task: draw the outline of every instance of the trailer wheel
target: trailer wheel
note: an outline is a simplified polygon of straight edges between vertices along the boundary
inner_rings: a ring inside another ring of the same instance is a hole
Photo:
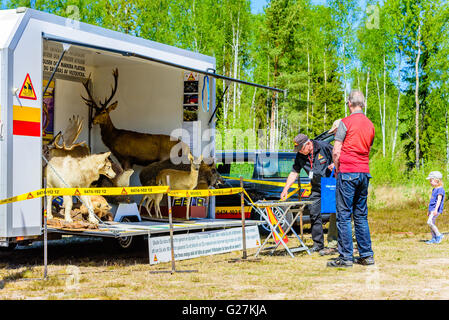
[[[125,236],[127,237],[111,238],[105,238],[104,241],[109,242],[107,243],[115,249],[117,249],[123,251],[129,251],[137,249],[142,247],[144,240],[143,236]],[[125,217],[120,221],[123,222],[135,222],[132,218],[130,219],[129,217]]]

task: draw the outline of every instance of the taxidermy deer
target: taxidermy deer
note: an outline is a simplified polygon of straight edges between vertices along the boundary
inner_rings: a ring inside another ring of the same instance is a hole
[[[160,171],[167,169],[174,169],[188,172],[192,169],[190,164],[182,164],[176,165],[171,162],[171,159],[150,164],[142,169],[139,175],[140,182],[142,186],[152,186],[156,185],[156,178]],[[216,168],[215,162],[211,159],[203,159],[198,172],[198,179],[196,189],[207,189],[211,187],[218,187],[219,184],[224,184],[223,178],[221,177]],[[143,196],[139,205],[139,213],[142,206],[144,203],[148,213],[152,218],[151,209],[154,203],[154,199],[158,196],[154,194],[155,195],[145,195]],[[161,217],[157,211],[156,213],[157,217]]]
[[[100,124],[102,141],[111,151],[118,160],[124,170],[131,169],[133,165],[147,165],[153,162],[169,159],[172,151],[174,156],[181,156],[191,154],[188,145],[179,140],[168,135],[143,133],[121,129],[117,129],[111,121],[110,114],[117,106],[118,102],[116,101],[111,104],[110,103],[116,93],[118,80],[118,69],[113,70],[114,83],[110,97],[103,102],[99,101],[99,107],[93,98],[88,85],[90,78],[83,84],[88,94],[88,98],[82,97],[86,104],[95,110],[95,114],[93,118],[93,124]]]
[[[90,150],[85,141],[80,142],[76,142],[83,128],[83,120],[78,116],[73,115],[69,120],[69,124],[63,134],[60,131],[53,140],[53,142],[47,146],[47,150],[43,150],[49,160],[54,157],[64,157],[68,155],[72,157],[77,158],[86,156],[90,154]]]
[[[170,186],[170,190],[193,190],[197,186],[198,180],[198,175],[202,160],[203,160],[203,156],[195,160],[192,155],[189,154],[188,158],[189,158],[191,165],[190,171],[179,170],[173,169],[164,169],[160,171],[156,178],[156,185],[168,186],[167,180],[167,176],[169,176]],[[150,194],[143,197],[140,206],[144,201],[146,197],[147,203],[145,207],[150,215],[151,205],[148,210],[148,206],[152,201],[154,204],[157,217],[162,217],[160,209],[160,203],[163,197],[163,194]],[[190,197],[188,197],[187,207],[186,214],[186,220],[189,217]]]

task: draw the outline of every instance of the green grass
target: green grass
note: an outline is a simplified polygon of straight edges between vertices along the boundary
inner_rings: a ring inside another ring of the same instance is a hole
[[[158,270],[170,270],[170,263],[149,266],[147,252],[123,255],[98,251],[101,242],[84,243],[82,252],[65,252],[79,248],[68,243],[63,251],[49,250],[57,263],[49,263],[49,280],[21,281],[25,278],[40,278],[44,268],[40,265],[31,267],[22,265],[31,259],[38,261],[42,251],[16,250],[13,255],[1,257],[9,262],[0,268],[0,278],[5,282],[0,292],[0,299],[137,299],[217,300],[228,299],[311,299],[449,299],[449,281],[447,277],[449,262],[447,255],[449,248],[449,235],[438,245],[428,245],[423,242],[430,238],[425,207],[427,202],[425,190],[421,199],[411,187],[394,188],[385,186],[373,189],[374,199],[370,198],[369,221],[376,264],[370,267],[355,265],[350,269],[325,267],[329,257],[297,253],[293,259],[279,248],[276,255],[261,254],[259,262],[247,262],[229,263],[232,259],[243,257],[241,251],[175,262],[177,270],[198,270],[198,273],[149,273]],[[79,281],[73,289],[67,289],[68,270],[69,264],[79,268]],[[449,232],[449,214],[445,213],[436,220],[441,232]],[[312,246],[311,236],[306,231],[304,239],[307,245]],[[289,246],[297,245],[297,240],[290,234]],[[250,260],[254,257],[256,250],[252,249],[248,251]]]

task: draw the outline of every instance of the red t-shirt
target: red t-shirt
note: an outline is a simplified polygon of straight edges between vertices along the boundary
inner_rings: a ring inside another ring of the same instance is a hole
[[[369,173],[369,153],[373,142],[375,131],[373,123],[362,113],[356,112],[345,118],[342,121],[346,128],[346,134],[342,144],[340,159],[340,164],[339,171],[343,173],[350,173],[354,172]]]

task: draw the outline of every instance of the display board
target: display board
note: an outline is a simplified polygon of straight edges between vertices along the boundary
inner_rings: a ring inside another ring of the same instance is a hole
[[[184,72],[184,81],[183,104],[183,120],[188,122],[193,121],[198,121],[199,92],[199,77],[198,73],[190,72]]]
[[[203,232],[173,235],[175,260],[182,260],[194,258],[202,256],[225,253],[240,250],[242,250],[242,228],[229,228],[231,229],[209,231]],[[150,238],[150,263],[154,264],[171,261],[171,257],[170,236]],[[260,238],[258,226],[245,227],[246,245],[246,249],[256,248],[260,246]]]

